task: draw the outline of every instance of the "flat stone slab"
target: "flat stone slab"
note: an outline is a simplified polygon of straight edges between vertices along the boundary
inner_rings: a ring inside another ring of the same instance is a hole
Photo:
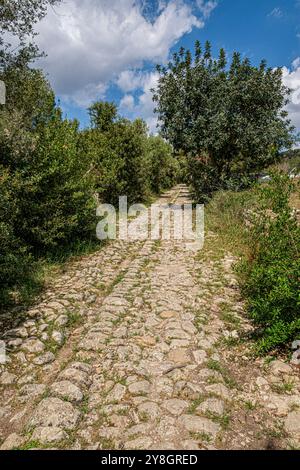
[[[178,416],[182,414],[188,407],[188,403],[187,401],[174,398],[175,399],[166,400],[163,404],[163,408],[173,415]]]
[[[4,372],[3,372],[0,378],[0,384],[5,385],[11,385],[16,381],[17,377],[17,376],[13,374],[6,371]]]
[[[101,333],[97,333],[97,332],[93,333],[91,332],[80,342],[79,347],[81,349],[89,351],[95,351],[102,350],[105,344],[107,337]]]
[[[34,358],[33,361],[34,364],[42,366],[43,365],[48,364],[54,361],[55,359],[55,355],[51,352],[46,352],[46,353],[40,356]]]
[[[109,403],[118,402],[122,400],[126,393],[126,388],[124,385],[120,384],[116,384],[109,394],[108,394],[106,402]]]
[[[134,395],[148,394],[150,389],[150,383],[147,381],[140,381],[138,382],[132,383],[128,388],[129,392]]]
[[[37,339],[29,339],[24,342],[23,341],[22,347],[21,349],[29,353],[36,354],[40,353],[44,351],[45,347],[44,343]]]
[[[214,415],[223,415],[225,407],[223,401],[217,399],[211,398],[209,399],[208,399],[202,403],[196,408],[196,412],[201,414],[204,413],[211,413]]]
[[[74,408],[72,404],[57,398],[46,398],[39,403],[30,421],[30,426],[41,427],[59,427],[63,429],[71,430],[75,428],[78,422],[80,415],[79,411]]]
[[[158,405],[156,403],[146,401],[148,402],[141,403],[138,407],[138,411],[141,416],[145,416],[144,415],[152,419],[157,417],[160,413],[160,409]]]
[[[46,389],[46,385],[42,384],[26,384],[21,388],[20,393],[20,401],[24,402],[28,400],[29,398],[32,399],[36,398],[39,396],[43,395]]]
[[[212,393],[226,400],[228,400],[230,397],[229,389],[222,384],[212,384],[214,385],[209,385],[205,387],[205,391],[208,393]]]
[[[183,364],[190,363],[191,361],[190,357],[187,350],[183,348],[179,348],[171,351],[170,352],[168,355],[168,359],[173,362],[177,364]]]
[[[71,382],[80,387],[85,387],[89,385],[90,383],[90,378],[87,373],[83,371],[72,366],[62,371],[59,375],[59,379],[61,380],[65,380]]]

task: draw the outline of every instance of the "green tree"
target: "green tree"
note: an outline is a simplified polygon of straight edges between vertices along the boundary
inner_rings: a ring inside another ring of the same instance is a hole
[[[278,159],[282,149],[290,146],[293,141],[292,134],[293,129],[283,108],[287,103],[288,90],[282,83],[282,73],[280,69],[274,70],[267,68],[264,61],[257,67],[253,66],[248,59],[241,59],[240,54],[234,52],[231,64],[227,65],[225,50],[221,49],[218,59],[212,59],[210,42],[206,42],[204,53],[199,42],[196,42],[194,59],[189,51],[182,48],[174,57],[167,67],[157,67],[160,74],[158,86],[153,95],[161,127],[161,133],[173,146],[176,151],[184,151],[189,157],[189,165],[192,183],[198,199],[214,190],[227,185],[240,185],[252,173],[259,171]]]
[[[95,102],[88,110],[92,127],[96,129],[101,132],[105,132],[108,131],[116,120],[118,116],[117,110],[117,106],[113,103],[109,102],[105,102],[99,101],[101,102]]]

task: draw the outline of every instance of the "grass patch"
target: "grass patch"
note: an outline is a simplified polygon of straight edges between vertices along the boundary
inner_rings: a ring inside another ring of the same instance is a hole
[[[295,384],[293,381],[288,381],[283,383],[277,384],[272,384],[271,387],[274,392],[280,394],[284,394],[292,392],[294,390]]]
[[[250,411],[254,411],[257,407],[257,405],[253,402],[249,400],[245,400],[247,401],[244,401],[244,406],[246,410]]]
[[[229,388],[233,388],[237,386],[237,384],[235,380],[231,375],[228,369],[220,364],[220,362],[212,359],[208,359],[210,360],[207,363],[207,368],[213,371],[217,372],[221,374],[225,383]]]
[[[230,422],[230,415],[226,413],[219,415],[215,413],[211,412],[206,412],[205,415],[208,419],[210,419],[216,423],[220,424],[220,425],[224,431],[225,430],[228,429]]]

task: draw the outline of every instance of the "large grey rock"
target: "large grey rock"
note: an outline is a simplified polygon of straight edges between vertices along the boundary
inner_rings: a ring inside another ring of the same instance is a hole
[[[44,384],[28,384],[23,386],[20,390],[20,401],[24,402],[28,400],[29,398],[33,399],[44,394],[46,387]]]
[[[282,417],[287,416],[291,408],[294,406],[300,407],[300,396],[298,395],[288,395],[290,396],[273,394],[271,395],[267,395],[266,399],[267,399],[266,407],[274,412],[276,416]]]
[[[146,416],[153,419],[157,417],[159,415],[160,411],[160,410],[159,406],[156,404],[157,403],[145,401],[147,402],[141,403],[138,407],[138,411],[140,416]]]
[[[22,345],[23,341],[21,338],[15,338],[17,339],[9,340],[7,344],[8,348],[15,349]]]
[[[198,351],[193,351],[193,355],[195,362],[199,365],[203,364],[207,359],[207,355],[206,351],[202,350],[196,350]]]
[[[57,427],[39,427],[34,430],[34,431],[31,437],[32,442],[33,441],[37,441],[43,444],[47,444],[60,441],[68,438],[68,437],[67,433],[63,430]]]
[[[81,402],[83,398],[83,394],[79,388],[79,387],[75,385],[72,382],[65,380],[64,381],[56,382],[52,384],[50,389],[51,393],[58,396],[59,397],[75,403],[77,403]]]
[[[165,336],[167,340],[174,339],[190,340],[190,335],[184,331],[180,329],[173,329],[175,330],[171,330],[167,331],[166,336]]]
[[[209,385],[205,387],[205,391],[208,393],[212,393],[219,396],[224,399],[227,400],[230,398],[230,393],[227,387],[226,387],[222,384],[212,384],[214,385]]]
[[[168,355],[168,359],[173,362],[177,364],[185,364],[190,362],[191,360],[189,356],[188,351],[187,349],[179,348],[171,351]]]
[[[106,402],[108,403],[119,402],[125,396],[126,392],[126,388],[124,385],[120,384],[116,384],[109,394],[108,394]]]
[[[144,380],[142,381],[136,382],[129,385],[128,389],[131,394],[135,395],[139,395],[148,394],[150,389],[150,384],[148,381]]]
[[[10,337],[15,337],[26,338],[28,337],[28,333],[26,328],[22,327],[21,327],[8,331],[6,335]]]
[[[80,370],[88,374],[91,372],[92,368],[92,366],[88,364],[83,362],[75,361],[69,365],[69,367],[75,369]]]
[[[59,326],[66,326],[64,325],[68,324],[68,322],[69,320],[67,315],[61,315],[55,320],[55,324]]]
[[[13,374],[6,371],[4,372],[3,372],[0,379],[0,383],[3,385],[9,385],[13,384],[16,380],[17,379],[16,375]]]
[[[54,361],[55,359],[55,355],[51,352],[46,352],[46,353],[33,359],[33,363],[37,365],[43,365],[48,364]]]
[[[63,333],[59,331],[53,331],[52,335],[52,339],[60,346],[64,343],[64,340],[65,338]]]
[[[75,428],[77,424],[80,417],[80,413],[71,405],[73,404],[61,400],[57,398],[46,398],[40,402],[35,411],[30,421],[30,426],[41,427],[60,427],[64,429],[71,430]]]
[[[23,350],[29,353],[33,353],[35,354],[40,353],[44,351],[45,347],[44,343],[37,339],[27,339],[22,345],[22,350]]]
[[[101,333],[94,333],[90,332],[92,333],[87,334],[85,338],[80,342],[79,347],[81,349],[89,351],[89,350],[94,351],[102,350],[105,344],[106,340],[107,337]]]
[[[276,375],[284,374],[288,374],[292,373],[293,369],[287,364],[282,361],[278,360],[276,360],[271,363],[270,368],[271,372]]]
[[[125,442],[125,447],[126,449],[139,450],[146,450],[150,448],[152,444],[152,440],[148,437],[139,437],[133,440]]]
[[[59,375],[59,379],[62,380],[67,380],[71,382],[80,387],[84,387],[89,386],[91,380],[87,373],[81,370],[74,367],[69,367],[61,372]]]

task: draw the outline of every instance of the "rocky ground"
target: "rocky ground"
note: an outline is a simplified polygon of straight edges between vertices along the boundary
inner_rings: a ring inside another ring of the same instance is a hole
[[[8,362],[1,366],[0,385],[1,400],[0,415],[0,435],[1,449],[34,449],[38,448],[69,449],[285,449],[300,448],[300,369],[281,360],[257,359],[251,354],[251,343],[247,339],[252,327],[247,321],[233,269],[235,259],[229,252],[220,258],[211,251],[209,241],[219,234],[208,233],[203,251],[193,253],[182,240],[153,240],[133,242],[113,241],[97,253],[72,264],[49,288],[37,305],[27,312],[27,319],[12,330],[6,332],[4,338],[8,351]],[[185,187],[178,186],[162,197],[158,203],[190,201]]]

